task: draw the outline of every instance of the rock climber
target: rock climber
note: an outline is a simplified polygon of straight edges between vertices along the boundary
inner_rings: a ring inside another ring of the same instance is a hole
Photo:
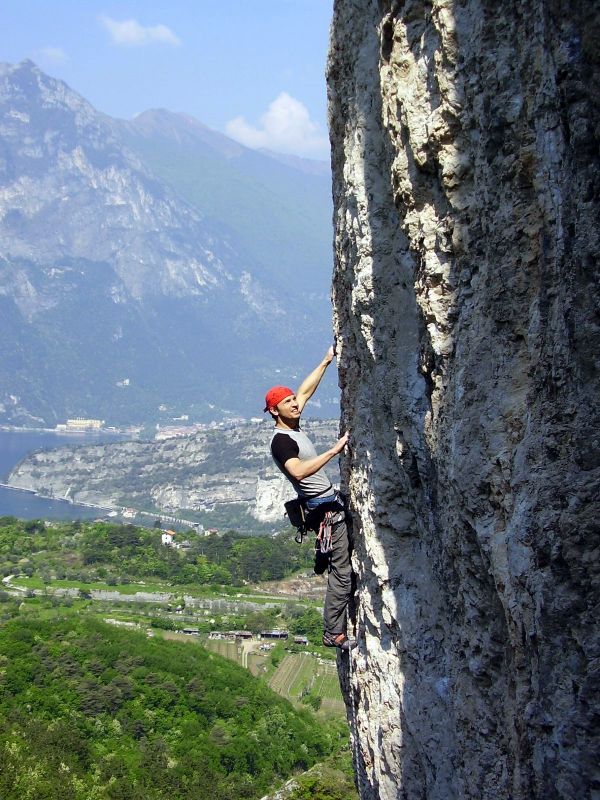
[[[307,515],[307,526],[318,533],[315,549],[315,573],[320,574],[328,568],[328,578],[324,609],[323,645],[348,650],[356,645],[356,640],[347,636],[347,608],[353,589],[353,579],[350,559],[351,551],[351,521],[343,497],[336,491],[324,470],[325,464],[342,452],[348,441],[347,432],[329,449],[318,455],[312,441],[300,428],[300,418],[307,401],[312,397],[335,354],[334,347],[330,347],[321,362],[305,379],[296,392],[286,386],[274,386],[266,393],[264,412],[269,412],[275,421],[275,428],[270,447],[275,464],[292,484]]]

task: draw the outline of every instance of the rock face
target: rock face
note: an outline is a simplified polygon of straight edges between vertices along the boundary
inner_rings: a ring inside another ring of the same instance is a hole
[[[343,416],[354,437],[344,471],[355,513],[359,648],[355,651],[352,681],[360,755],[358,769],[362,798],[502,799],[599,797],[599,700],[600,638],[598,633],[600,436],[598,390],[600,329],[598,316],[600,69],[597,46],[600,23],[598,3],[521,0],[515,2],[339,0],[335,5],[328,73],[334,176],[335,267],[334,302],[340,352]]]

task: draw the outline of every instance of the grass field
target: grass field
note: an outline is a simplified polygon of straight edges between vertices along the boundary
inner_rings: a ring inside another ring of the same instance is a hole
[[[280,673],[285,673],[285,678],[286,684],[284,688],[289,698],[299,698],[303,692],[308,692],[312,688],[315,676],[314,659],[306,654],[300,654],[299,656],[293,655],[288,655],[284,660],[281,666]]]
[[[279,694],[293,701],[298,701],[304,692],[311,691],[322,699],[322,709],[332,712],[344,713],[344,706],[338,680],[336,665],[332,662],[323,663],[306,652],[306,654],[289,654],[284,659],[269,682],[270,687]]]
[[[204,647],[209,650],[236,662],[247,668],[253,676],[264,676],[268,662],[268,658],[264,653],[256,652],[248,652],[244,660],[241,648],[234,642],[222,640],[211,640],[209,639],[202,642]]]
[[[336,663],[332,661],[324,661],[309,653],[288,653],[269,677],[272,668],[268,669],[270,664],[268,656],[255,652],[248,654],[245,663],[237,643],[222,640],[208,640],[202,643],[208,649],[247,667],[253,675],[260,675],[267,678],[269,686],[279,694],[293,702],[299,702],[303,694],[309,691],[322,698],[321,709],[328,714],[345,714],[345,708],[339,686]]]
[[[255,676],[264,675],[266,671],[266,663],[267,659],[265,655],[260,654],[256,653],[253,653],[248,655],[248,669],[250,670],[251,674]]]
[[[241,663],[241,658],[238,652],[238,648],[235,642],[222,640],[208,640],[204,642],[204,646],[209,650],[236,662]]]

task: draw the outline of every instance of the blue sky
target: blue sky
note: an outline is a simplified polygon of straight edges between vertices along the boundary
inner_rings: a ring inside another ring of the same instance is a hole
[[[29,57],[50,74],[64,80],[102,112],[127,119],[149,108],[161,108],[188,113],[250,146],[327,159],[325,64],[333,0],[152,0],[103,1],[93,0],[2,0],[0,19],[0,61],[15,63]]]

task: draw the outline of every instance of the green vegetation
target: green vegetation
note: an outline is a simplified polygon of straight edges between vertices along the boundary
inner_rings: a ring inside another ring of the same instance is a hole
[[[353,800],[358,797],[352,778],[352,768],[351,757],[348,752],[342,752],[328,759],[326,763],[313,768],[307,773],[298,777],[295,782],[297,786],[287,795],[286,800]]]
[[[241,585],[245,583],[281,579],[304,567],[309,569],[312,555],[309,547],[298,547],[289,531],[274,537],[258,537],[246,536],[230,531],[221,536],[200,537],[193,531],[188,531],[189,548],[179,550],[161,545],[161,531],[128,525],[72,522],[47,524],[39,520],[24,522],[12,517],[0,517],[0,571],[2,575],[18,574],[35,579],[30,585],[36,589],[56,581],[68,581],[64,586],[95,584],[99,588],[139,591],[141,586],[131,585],[133,581],[161,581],[176,586],[223,584]],[[158,587],[146,584],[145,589],[150,592]]]
[[[268,653],[257,651],[246,653],[236,642],[224,640],[206,640],[205,645],[209,650],[247,667],[254,675],[258,675],[278,694],[295,703],[301,703],[320,713],[321,717],[340,720],[345,718],[345,708],[341,694],[335,661],[316,657],[314,652],[288,644],[279,643]]]
[[[97,614],[118,613],[120,619],[173,631],[192,625],[205,634],[212,630],[249,630],[255,633],[271,628],[284,628],[291,633],[307,636],[313,650],[318,649],[322,658],[334,658],[334,653],[321,647],[322,617],[319,600],[303,600],[302,605],[274,596],[257,593],[256,589],[242,583],[286,576],[311,559],[310,547],[301,548],[286,533],[274,538],[249,537],[230,532],[222,536],[200,537],[189,531],[190,548],[178,550],[160,545],[160,530],[103,523],[47,523],[37,520],[24,522],[11,517],[0,517],[0,574],[11,577],[11,583],[31,593],[44,591],[60,604],[74,603],[74,597],[91,600],[92,592],[111,591],[124,597],[103,601],[93,600]],[[203,612],[185,605],[184,594],[210,601]],[[144,602],[126,603],[126,596],[142,592],[149,596]],[[72,596],[60,599],[56,592],[70,591]],[[160,598],[152,599],[152,592]]]
[[[299,548],[288,535],[270,539],[229,534],[202,538],[189,531],[190,549],[175,550],[160,545],[160,530],[101,523],[49,523],[0,517],[0,570],[25,590],[17,595],[12,585],[0,591],[0,797],[7,800],[67,797],[77,800],[159,800],[206,796],[207,786],[216,800],[260,797],[275,785],[345,747],[348,735],[335,665],[326,660],[336,655],[319,646],[322,624],[318,601],[298,603],[261,593],[243,582],[287,574],[311,556],[310,547]],[[259,630],[278,627],[308,636],[313,655],[290,642],[277,644],[270,652],[260,651],[258,642],[205,641],[209,630]],[[336,799],[339,787],[351,787],[349,771],[338,773],[321,763],[299,778],[295,791],[316,791],[315,797]],[[127,602],[127,593],[160,591],[162,599]],[[124,598],[100,600],[91,590],[116,589]],[[64,597],[52,593],[58,588],[77,588],[77,597]],[[202,607],[186,606],[183,594],[201,598]],[[184,637],[181,628],[196,627],[201,635]],[[156,634],[149,640],[146,633],[151,626]]]
[[[308,712],[298,712],[245,670],[198,647],[146,637],[143,633],[115,629],[90,618],[61,614],[49,619],[30,616],[8,619],[0,631],[0,795],[5,799],[69,797],[84,800],[95,798],[135,799],[192,798],[204,797],[208,786],[215,800],[260,797],[276,781],[306,768],[338,748],[345,734],[342,725],[321,726]]]

